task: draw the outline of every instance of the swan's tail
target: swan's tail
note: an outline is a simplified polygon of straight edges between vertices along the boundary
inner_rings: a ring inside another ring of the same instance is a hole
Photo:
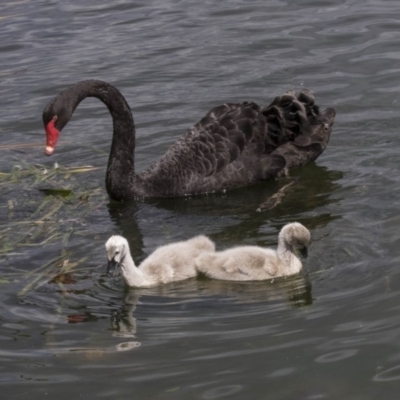
[[[263,107],[262,112],[268,121],[268,137],[271,142],[271,147],[278,149],[272,152],[272,155],[278,158],[283,157],[285,164],[285,170],[301,165],[314,160],[324,151],[329,141],[336,113],[334,108],[327,108],[324,112],[320,112],[319,108],[315,103],[314,95],[308,89],[304,89],[297,94],[294,91],[290,91],[281,96],[276,97],[269,106]]]

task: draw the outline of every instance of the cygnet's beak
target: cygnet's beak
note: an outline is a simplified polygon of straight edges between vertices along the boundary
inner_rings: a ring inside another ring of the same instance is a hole
[[[110,276],[114,276],[115,271],[118,264],[114,259],[108,261],[107,270],[107,275]]]
[[[299,252],[302,257],[307,258],[308,254],[308,250],[306,246],[303,246],[299,248]]]

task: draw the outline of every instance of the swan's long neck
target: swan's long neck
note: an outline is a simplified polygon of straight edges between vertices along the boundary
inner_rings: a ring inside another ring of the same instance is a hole
[[[123,259],[120,264],[121,272],[127,284],[132,287],[145,287],[150,285],[150,282],[139,268],[137,268],[129,252],[128,252]]]
[[[299,272],[302,268],[302,263],[294,251],[293,247],[288,244],[283,238],[279,238],[278,246],[277,251],[279,258],[284,262],[287,267],[287,274],[295,274]]]
[[[113,122],[113,135],[110,154],[108,162],[106,177],[106,188],[110,196],[115,199],[124,199],[135,196],[136,189],[134,189],[135,179],[134,159],[135,143],[135,131],[134,122],[131,110],[125,99],[119,91],[114,87],[102,81],[88,80],[79,83],[69,88],[61,94],[63,102],[68,104],[67,108],[70,113],[66,120],[70,118],[73,112],[80,102],[87,97],[96,97],[106,105],[111,114]],[[140,188],[136,188],[140,193]]]

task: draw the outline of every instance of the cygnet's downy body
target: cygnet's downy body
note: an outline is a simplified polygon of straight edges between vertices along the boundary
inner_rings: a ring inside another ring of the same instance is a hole
[[[300,272],[302,268],[302,263],[297,254],[298,252],[303,256],[307,256],[307,248],[310,242],[311,236],[309,230],[299,223],[296,222],[285,225],[280,232],[277,250],[255,246],[241,246],[214,253],[202,254],[196,260],[196,270],[210,278],[223,280],[236,281],[266,280],[279,277],[292,275]]]
[[[131,287],[149,287],[176,281],[184,280],[196,276],[197,272],[195,268],[195,260],[201,253],[215,252],[215,246],[213,242],[205,236],[197,236],[186,241],[178,242],[166,245],[158,248],[137,267],[132,258],[127,240],[123,236],[114,235],[109,238],[105,245],[108,261],[107,273],[112,276],[118,266],[121,270],[122,275],[127,285]]]

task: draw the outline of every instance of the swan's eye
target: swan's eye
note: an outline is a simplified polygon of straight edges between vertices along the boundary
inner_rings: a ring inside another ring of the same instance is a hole
[[[323,128],[325,132],[328,132],[329,128],[329,125],[328,124],[324,124],[324,127]]]

